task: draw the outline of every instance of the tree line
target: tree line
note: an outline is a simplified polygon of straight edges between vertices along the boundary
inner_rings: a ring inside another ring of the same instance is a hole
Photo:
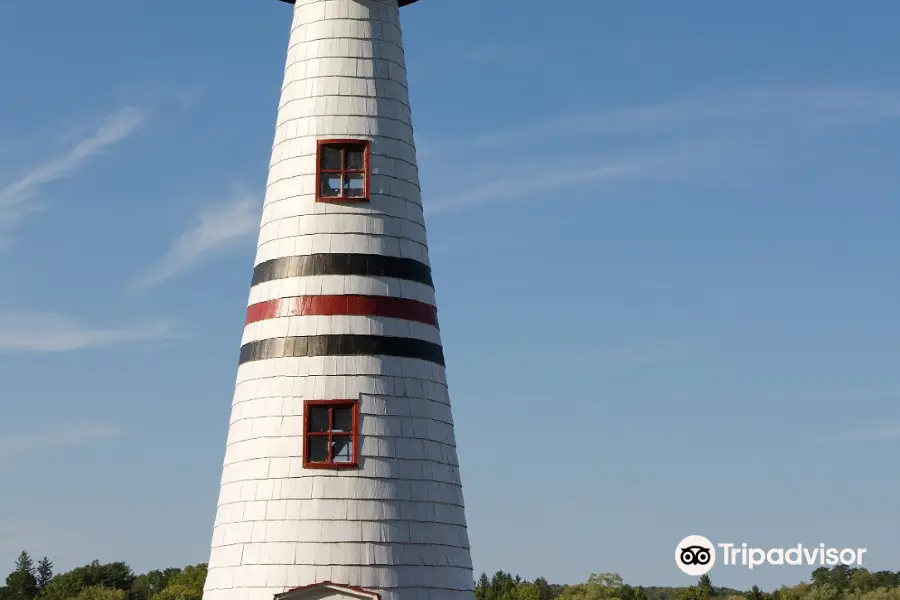
[[[592,574],[585,582],[565,585],[549,583],[544,577],[529,580],[501,571],[491,576],[483,573],[475,584],[475,600],[900,600],[900,572],[867,570],[840,565],[830,569],[823,567],[813,571],[809,581],[763,593],[756,585],[745,591],[713,585],[708,575],[701,576],[694,586],[685,587],[631,586],[615,573]],[[0,590],[0,600],[202,600],[203,587],[207,573],[207,565],[202,563],[181,568],[169,568],[136,575],[126,562],[102,563],[98,561],[55,575],[52,562],[45,556],[36,563],[28,553],[23,550]]]
[[[137,576],[125,561],[102,564],[96,561],[60,574],[54,574],[52,562],[46,557],[40,559],[36,565],[29,554],[23,550],[16,561],[14,569],[5,579],[5,586],[0,587],[0,600],[201,600],[203,588],[207,573],[207,564],[151,571]]]
[[[695,585],[687,587],[635,586],[627,585],[617,573],[592,574],[586,582],[566,585],[554,585],[541,578],[529,581],[502,571],[490,577],[483,573],[477,582],[475,592],[476,600],[743,600],[900,600],[900,572],[883,571],[871,572],[866,569],[840,565],[832,568],[821,567],[812,572],[810,580],[793,586],[784,586],[771,592],[764,592],[756,585],[746,591],[714,586],[708,574],[701,576]]]

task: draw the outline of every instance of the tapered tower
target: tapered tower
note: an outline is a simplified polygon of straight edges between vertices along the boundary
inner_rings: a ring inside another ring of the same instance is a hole
[[[419,185],[400,24],[400,8],[416,0],[296,0],[233,402],[204,600],[318,600],[335,597],[374,600],[472,600],[474,582]]]

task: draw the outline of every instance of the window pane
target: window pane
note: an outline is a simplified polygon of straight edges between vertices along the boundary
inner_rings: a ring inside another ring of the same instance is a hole
[[[364,187],[364,174],[349,174],[345,176],[344,183],[344,197],[363,197],[365,192]]]
[[[338,197],[341,193],[341,175],[322,174],[320,197]]]
[[[343,463],[352,462],[352,438],[349,436],[334,436],[332,446],[334,462]]]
[[[329,430],[329,407],[325,406],[311,406],[309,409],[308,427],[310,432],[325,432]]]
[[[309,436],[307,442],[308,454],[306,458],[308,462],[328,462],[328,436]]]
[[[341,164],[341,148],[338,146],[322,146],[321,151],[321,168],[324,170],[335,170],[340,171],[342,167]]]
[[[362,170],[364,167],[364,152],[362,148],[348,148],[346,151],[346,158],[347,162],[346,169],[351,170]]]
[[[352,432],[353,416],[353,411],[352,407],[336,407],[334,410],[334,416],[333,431],[348,432]]]

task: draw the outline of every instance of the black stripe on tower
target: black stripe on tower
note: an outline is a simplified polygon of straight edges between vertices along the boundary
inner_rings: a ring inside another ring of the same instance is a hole
[[[393,337],[372,335],[358,335],[342,334],[273,338],[251,342],[241,346],[239,364],[262,360],[290,357],[346,356],[384,356],[419,359],[445,366],[443,351],[440,345],[414,338]]]
[[[315,254],[311,255],[282,257],[263,262],[254,268],[251,286],[270,281],[294,277],[326,275],[350,275],[395,278],[420,283],[434,288],[430,266],[413,259],[369,254]]]

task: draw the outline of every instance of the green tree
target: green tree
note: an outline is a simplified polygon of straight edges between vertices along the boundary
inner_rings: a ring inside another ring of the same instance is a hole
[[[536,584],[527,582],[519,585],[516,590],[515,594],[516,600],[541,600],[541,590]]]
[[[753,585],[747,595],[748,600],[762,600],[763,595],[760,589],[757,585]]]
[[[200,600],[202,597],[202,589],[198,592],[190,587],[179,585],[170,585],[152,597],[152,600]]]
[[[15,570],[29,573],[33,575],[35,574],[35,570],[34,566],[33,561],[28,552],[23,550],[20,554],[16,561],[16,565]]]
[[[873,579],[873,588],[891,588],[900,587],[900,572],[882,571],[879,571],[872,573]]]
[[[8,600],[32,600],[36,597],[38,590],[38,583],[36,578],[34,564],[30,556],[26,551],[22,551],[16,561],[16,565],[14,571],[9,574],[6,579],[6,584],[7,590],[6,595]]]
[[[618,591],[624,584],[622,577],[616,573],[602,573],[598,574],[591,574],[588,579],[588,585],[597,585],[609,591]]]
[[[900,588],[895,586],[890,588],[884,587],[873,590],[853,596],[854,600],[900,600]]]
[[[170,578],[165,588],[152,596],[150,600],[202,600],[203,590],[207,574],[207,565],[202,563],[197,565],[188,566]]]
[[[549,584],[547,580],[543,577],[539,577],[534,580],[533,584],[540,590],[540,600],[551,600],[557,596],[561,590],[561,586]]]
[[[74,600],[126,600],[127,594],[124,590],[116,589],[111,589],[102,585],[94,585],[82,589],[74,598]]]
[[[188,566],[178,572],[173,574],[168,581],[167,586],[178,585],[194,588],[202,591],[207,577],[208,571],[207,564],[202,563]]]
[[[36,571],[36,580],[38,593],[42,592],[53,577],[53,564],[46,555],[39,562]]]
[[[813,570],[811,574],[811,582],[815,585],[823,585],[827,584],[831,582],[831,570],[826,567],[820,567]]]
[[[804,600],[841,600],[842,596],[841,590],[831,583],[824,583],[811,586],[804,597]]]
[[[131,589],[136,579],[132,570],[126,563],[120,562],[101,564],[97,560],[87,565],[74,569],[66,573],[53,577],[41,594],[41,600],[71,600],[86,588],[100,586],[113,590],[119,590],[128,593]]]
[[[517,587],[521,580],[519,576],[514,576],[503,571],[499,571],[489,578],[484,574],[482,575],[476,588],[476,600],[515,600]]]
[[[169,568],[162,570],[154,570],[136,577],[129,593],[130,600],[148,600],[154,595],[162,591],[173,577],[181,573],[182,569],[178,568]]]
[[[586,583],[565,586],[557,597],[559,600],[618,600],[624,586],[623,580],[618,574],[612,573],[601,573],[599,574],[591,574]]]
[[[839,590],[843,591],[849,588],[852,575],[855,570],[847,565],[838,565],[832,568],[832,582]]]
[[[811,588],[812,585],[804,582],[792,587],[788,587],[782,588],[782,596],[787,600],[802,600]]]
[[[483,571],[475,587],[475,596],[476,600],[489,600],[490,590],[491,585],[490,578]]]
[[[812,573],[811,578],[813,585],[829,585],[841,591],[848,589],[854,569],[846,565],[838,565],[830,569],[825,567],[816,568]]]
[[[705,596],[710,598],[714,596],[715,594],[710,578],[707,574],[703,574],[698,581],[697,586]]]
[[[707,600],[707,597],[703,590],[697,586],[693,586],[682,589],[678,595],[678,600]]]
[[[852,590],[860,592],[866,592],[877,588],[875,575],[866,569],[854,569],[850,575],[849,588]]]

